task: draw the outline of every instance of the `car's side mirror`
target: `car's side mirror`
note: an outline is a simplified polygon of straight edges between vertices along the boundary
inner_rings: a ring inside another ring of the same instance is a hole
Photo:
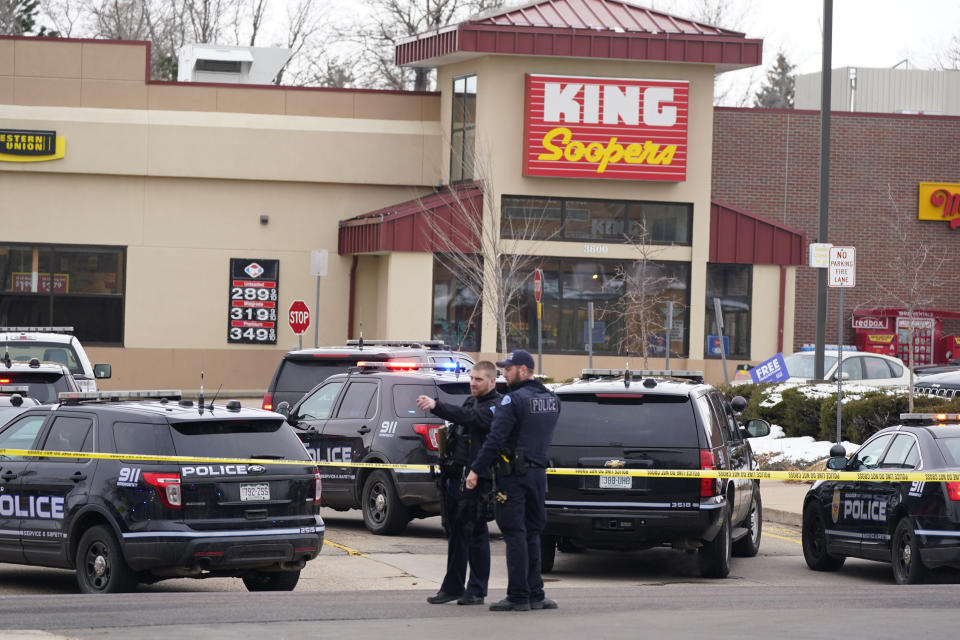
[[[283,415],[289,419],[290,415],[290,405],[288,401],[281,401],[277,406],[275,411]]]
[[[734,411],[738,413],[742,412],[747,406],[747,401],[744,397],[740,396],[736,396],[730,400],[730,404]]]
[[[93,368],[94,378],[99,379],[107,379],[111,378],[112,374],[112,368],[110,364],[102,364],[95,364]]]
[[[826,465],[828,469],[837,471],[844,470],[847,465],[847,458],[840,456],[829,458]]]
[[[770,431],[770,425],[766,420],[755,418],[747,421],[745,428],[748,437],[763,437],[769,435]]]

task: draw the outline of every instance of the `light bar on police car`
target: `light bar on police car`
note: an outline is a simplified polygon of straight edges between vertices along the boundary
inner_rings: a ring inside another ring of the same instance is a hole
[[[628,373],[633,377],[662,377],[685,378],[703,378],[705,372],[698,370],[642,370],[620,369],[582,369],[582,377],[619,377],[624,376]]]
[[[0,394],[21,394],[25,395],[29,393],[29,387],[26,385],[6,385],[0,384]]]
[[[941,423],[951,421],[956,421],[960,422],[960,414],[936,413],[901,413],[900,418],[901,422],[936,422]]]
[[[58,402],[63,403],[92,402],[106,402],[143,399],[168,399],[175,400],[181,398],[182,394],[181,390],[131,390],[127,391],[107,391],[85,392],[58,392]]]
[[[0,327],[0,332],[19,333],[74,333],[74,327],[70,326],[14,326],[12,327]]]

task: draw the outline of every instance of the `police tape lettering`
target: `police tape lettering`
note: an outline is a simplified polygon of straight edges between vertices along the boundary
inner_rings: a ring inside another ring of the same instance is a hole
[[[899,472],[807,471],[771,471],[759,470],[733,471],[709,469],[629,469],[595,468],[548,468],[545,473],[553,475],[594,476],[626,476],[655,478],[728,479],[823,480],[840,480],[886,482],[960,482],[960,472],[927,472],[921,471]],[[240,471],[240,465],[280,465],[405,470],[429,473],[440,471],[435,464],[402,464],[367,462],[296,460],[275,460],[232,458],[96,453],[68,451],[50,451],[11,449],[0,449],[0,456],[38,458],[71,458],[153,462],[192,463],[197,466],[183,467],[183,475],[246,475],[246,466]],[[345,452],[337,451],[337,455],[347,457]],[[311,450],[311,456],[316,455],[316,450]]]

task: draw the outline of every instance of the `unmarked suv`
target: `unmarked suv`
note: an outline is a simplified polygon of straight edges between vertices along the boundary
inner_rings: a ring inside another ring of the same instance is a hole
[[[262,409],[275,410],[283,401],[293,406],[309,391],[332,375],[346,372],[360,361],[373,362],[407,362],[445,366],[451,370],[458,368],[468,371],[475,363],[468,355],[438,341],[412,341],[362,340],[348,340],[346,346],[291,351],[285,354],[278,365],[269,385],[262,404]]]
[[[363,363],[349,373],[333,375],[309,393],[290,410],[280,406],[315,460],[325,462],[345,462],[430,465],[439,463],[438,438],[444,420],[418,408],[415,401],[420,394],[458,405],[470,394],[468,374],[437,373],[428,365],[402,363]],[[431,472],[426,470],[380,469],[322,466],[320,470],[324,485],[322,505],[341,510],[361,508],[365,526],[374,534],[396,534],[402,532],[412,518],[437,515],[440,508],[439,495]]]
[[[76,570],[79,589],[87,594],[131,591],[139,583],[178,577],[239,576],[250,591],[293,590],[305,563],[319,555],[325,527],[319,513],[321,481],[317,469],[291,428],[276,413],[241,408],[236,400],[217,407],[179,400],[179,392],[79,392],[60,394],[61,404],[30,407],[0,430],[0,450],[31,450],[131,455],[129,459],[0,455],[0,562]],[[178,457],[253,459],[263,462],[240,464],[194,461],[157,461],[137,459],[140,455]]]
[[[581,381],[559,387],[556,392],[561,404],[560,416],[549,451],[551,467],[594,469],[703,469],[750,470],[757,467],[747,438],[769,434],[769,424],[762,420],[751,420],[742,429],[731,405],[717,389],[702,382],[701,372],[585,370]],[[550,475],[546,499],[547,521],[542,536],[542,569],[552,571],[556,549],[643,549],[664,545],[683,550],[698,550],[701,575],[720,579],[729,575],[731,555],[755,556],[761,541],[762,507],[758,481],[743,479],[730,480],[639,477],[612,475]],[[746,402],[736,397],[733,404],[742,410]]]

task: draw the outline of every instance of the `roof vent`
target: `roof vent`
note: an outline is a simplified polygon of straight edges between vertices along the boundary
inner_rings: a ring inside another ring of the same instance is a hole
[[[196,82],[265,85],[272,84],[277,75],[284,67],[292,55],[292,50],[287,48],[221,46],[213,44],[187,44],[180,49],[178,60],[178,82]]]
[[[192,407],[194,403],[193,402],[192,400],[186,399],[181,399],[179,403],[181,405],[179,406],[188,407]]]
[[[228,400],[225,406],[227,410],[233,412],[239,412],[242,407],[240,400]]]
[[[645,378],[642,383],[644,387],[649,388],[653,388],[657,386],[657,381],[653,378]]]

